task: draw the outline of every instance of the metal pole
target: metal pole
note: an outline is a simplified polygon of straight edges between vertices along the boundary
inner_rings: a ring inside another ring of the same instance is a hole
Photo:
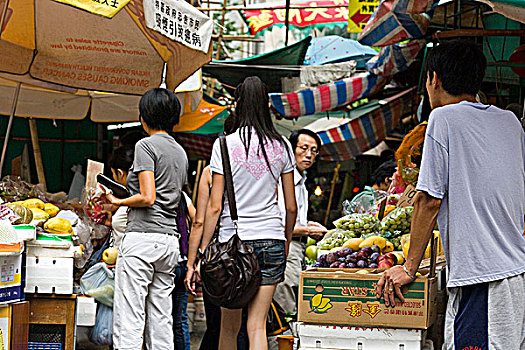
[[[285,31],[286,29],[285,38],[285,46],[288,46],[289,30],[289,22],[290,4],[290,0],[286,0],[285,19]]]
[[[5,139],[0,162],[0,175],[2,172],[5,159],[8,142],[9,137],[11,130],[14,117],[18,100],[21,86],[21,83],[19,82],[16,87],[14,96],[11,109],[10,117],[8,123]]]

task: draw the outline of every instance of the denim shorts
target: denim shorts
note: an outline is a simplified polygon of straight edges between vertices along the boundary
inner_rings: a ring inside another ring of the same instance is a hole
[[[254,240],[242,241],[253,248],[258,260],[262,274],[262,278],[261,285],[270,285],[277,284],[284,281],[284,276],[286,265],[286,261],[285,242],[281,240],[267,239],[263,239],[259,240]]]

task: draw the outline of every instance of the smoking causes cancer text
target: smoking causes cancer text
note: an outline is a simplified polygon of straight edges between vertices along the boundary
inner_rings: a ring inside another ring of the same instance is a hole
[[[138,86],[146,88],[150,86],[150,80],[151,72],[148,70],[138,70],[104,66],[92,64],[72,64],[47,61],[47,68],[43,68],[42,72],[47,75],[65,79],[116,85],[125,85]],[[64,44],[60,43],[51,44],[51,49],[60,49],[81,51],[102,52],[110,54],[139,56],[148,56],[146,51],[126,49],[123,41],[114,41],[94,40],[83,38],[66,38]]]

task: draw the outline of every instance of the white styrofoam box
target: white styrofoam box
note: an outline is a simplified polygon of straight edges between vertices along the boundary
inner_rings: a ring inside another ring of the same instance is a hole
[[[73,258],[39,257],[27,256],[26,263],[26,282],[25,293],[44,293],[67,294],[72,294],[73,290]]]
[[[69,242],[58,242],[62,245],[55,245],[55,242],[51,241],[44,240],[42,241],[37,240],[26,243],[27,256],[40,257],[72,258],[73,258],[76,250],[74,246]]]
[[[36,227],[32,225],[13,225],[17,234],[18,240],[19,241],[31,241],[36,239]]]
[[[94,326],[96,321],[96,315],[97,305],[94,298],[80,296],[76,298],[77,302],[76,313],[76,322],[77,326]]]
[[[347,350],[383,350],[387,349],[398,350],[421,350],[425,340],[425,331],[413,329],[373,328],[332,325],[321,325],[300,323],[297,327],[301,348],[313,348]]]

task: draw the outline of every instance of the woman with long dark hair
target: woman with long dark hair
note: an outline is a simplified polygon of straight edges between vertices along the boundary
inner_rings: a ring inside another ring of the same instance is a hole
[[[226,137],[231,164],[233,181],[238,213],[238,235],[243,242],[253,247],[258,259],[262,274],[262,282],[256,294],[248,305],[248,314],[247,329],[251,349],[267,349],[266,330],[266,318],[276,286],[279,282],[283,281],[287,255],[297,212],[293,180],[294,160],[288,141],[277,132],[270,117],[268,93],[264,83],[257,77],[248,77],[237,88],[235,94],[236,101],[235,116],[236,131]],[[219,242],[226,242],[235,232],[228,205],[223,205],[224,186],[225,182],[219,142],[215,141],[210,166],[212,177],[212,189],[206,212],[201,250],[205,248],[211,240],[215,227],[220,216]],[[242,310],[222,308],[220,342],[219,349],[236,349],[236,340],[241,324]],[[282,180],[286,212],[286,226],[282,226],[282,214],[278,206],[277,191],[279,179]]]

